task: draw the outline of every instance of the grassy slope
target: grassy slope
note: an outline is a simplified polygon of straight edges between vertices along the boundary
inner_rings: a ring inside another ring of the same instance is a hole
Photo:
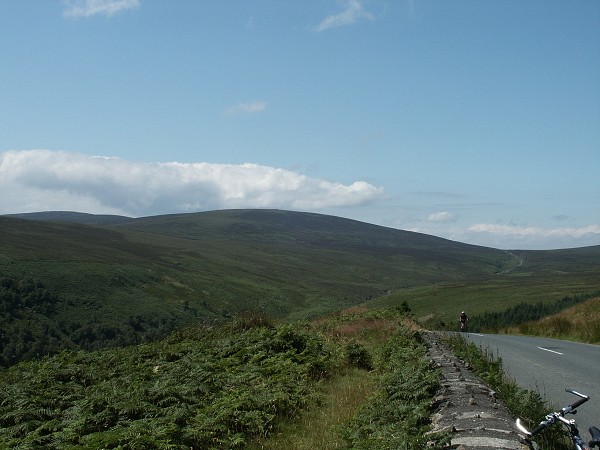
[[[501,311],[519,303],[553,302],[567,295],[590,293],[600,289],[600,245],[582,248],[547,251],[513,251],[512,254],[521,259],[520,265],[505,273],[462,280],[458,282],[445,282],[408,289],[378,299],[370,304],[374,307],[385,307],[399,304],[406,301],[421,322],[433,327],[437,326],[440,322],[458,324],[458,316],[461,310],[465,310],[470,314],[476,315],[489,311]]]
[[[572,307],[551,316],[546,317],[534,322],[529,322],[506,331],[513,334],[520,334],[533,335],[591,343],[596,344],[600,344],[600,298],[594,298],[583,303]]]
[[[351,305],[389,291],[451,279],[489,274],[511,263],[515,259],[501,251],[466,245],[428,236],[405,232],[327,216],[279,211],[223,211],[210,213],[164,216],[131,220],[114,227],[93,227],[70,223],[49,223],[0,218],[0,222],[5,238],[0,245],[0,269],[3,276],[32,276],[69,299],[90,303],[101,309],[107,304],[111,310],[138,309],[142,300],[144,309],[162,307],[180,314],[185,302],[204,316],[221,316],[252,308],[282,316],[297,311],[317,314]]]
[[[155,270],[161,263],[162,254],[161,247],[131,241],[124,232],[101,228],[62,223],[35,222],[16,219],[0,218],[3,239],[0,243],[0,276],[18,279],[29,277],[41,282],[63,300],[61,313],[67,317],[79,316],[83,318],[101,314],[104,320],[112,318],[118,321],[125,315],[140,311],[160,311],[171,294],[175,295],[177,290],[160,280],[169,270]],[[147,293],[151,286],[165,290],[161,297]]]
[[[274,210],[231,210],[133,219],[115,218],[110,227],[104,215],[97,219],[104,226],[90,226],[72,222],[93,222],[93,216],[70,213],[30,216],[71,222],[44,222],[0,217],[3,238],[0,242],[0,277],[32,277],[64,300],[58,307],[57,320],[122,321],[124,317],[137,314],[170,319],[178,323],[204,318],[229,316],[250,309],[293,318],[316,316],[389,294],[372,301],[373,306],[396,305],[406,300],[417,315],[430,323],[453,320],[459,308],[473,313],[502,309],[521,301],[553,300],[567,294],[597,290],[600,284],[600,247],[546,252],[509,252],[459,243],[421,234],[392,229],[325,215]]]
[[[293,301],[299,298],[293,294],[302,293],[297,311],[318,314],[379,296],[387,292],[444,281],[484,276],[512,267],[517,264],[517,259],[503,251],[467,245],[425,235],[371,225],[355,221],[322,215],[281,211],[254,211],[240,210],[140,219],[122,226],[155,234],[175,235],[186,238],[191,250],[201,252],[214,260],[223,260],[241,275],[247,274],[254,279],[266,279],[269,285],[293,292],[286,300]]]

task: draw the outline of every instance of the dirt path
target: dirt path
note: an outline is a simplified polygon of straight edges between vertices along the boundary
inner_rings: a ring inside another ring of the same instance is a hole
[[[448,449],[475,450],[495,449],[500,450],[520,450],[528,448],[523,445],[514,425],[515,419],[505,406],[496,399],[495,393],[460,360],[454,356],[448,347],[443,344],[435,333],[424,333],[429,349],[429,356],[434,366],[441,369],[441,387],[436,397],[437,409],[433,417],[433,431],[450,431],[452,436]]]
[[[523,265],[524,259],[521,257],[520,257],[509,251],[506,251],[506,253],[507,253],[518,260],[518,265],[517,265],[511,268],[498,273],[498,275],[503,275],[507,274]]]

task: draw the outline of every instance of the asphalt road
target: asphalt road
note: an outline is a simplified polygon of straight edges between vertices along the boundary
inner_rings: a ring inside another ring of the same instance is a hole
[[[558,409],[574,402],[579,398],[564,390],[568,388],[589,396],[590,400],[578,408],[578,414],[566,416],[576,419],[580,432],[586,441],[590,440],[588,430],[592,424],[600,429],[600,346],[544,338],[504,335],[486,335],[466,332],[465,336],[481,348],[489,350],[495,356],[501,357],[505,373],[521,387],[539,392],[542,397]]]

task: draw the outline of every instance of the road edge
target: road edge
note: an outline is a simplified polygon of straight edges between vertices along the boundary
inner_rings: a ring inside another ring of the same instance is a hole
[[[496,393],[480,378],[471,371],[468,365],[453,354],[449,347],[444,344],[439,334],[434,332],[422,332],[423,337],[428,348],[428,356],[434,369],[440,369],[440,387],[434,399],[435,406],[432,418],[432,432],[449,432],[451,436],[451,443],[445,449],[472,450],[496,449],[501,450],[520,450],[527,449],[517,432],[515,425],[515,418],[506,407],[496,397]]]

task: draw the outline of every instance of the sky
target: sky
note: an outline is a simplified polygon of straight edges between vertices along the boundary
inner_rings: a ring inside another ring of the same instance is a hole
[[[0,214],[59,210],[140,216],[239,208],[271,208],[323,213],[500,249],[550,249],[600,245],[600,1],[591,0],[0,0]]]

